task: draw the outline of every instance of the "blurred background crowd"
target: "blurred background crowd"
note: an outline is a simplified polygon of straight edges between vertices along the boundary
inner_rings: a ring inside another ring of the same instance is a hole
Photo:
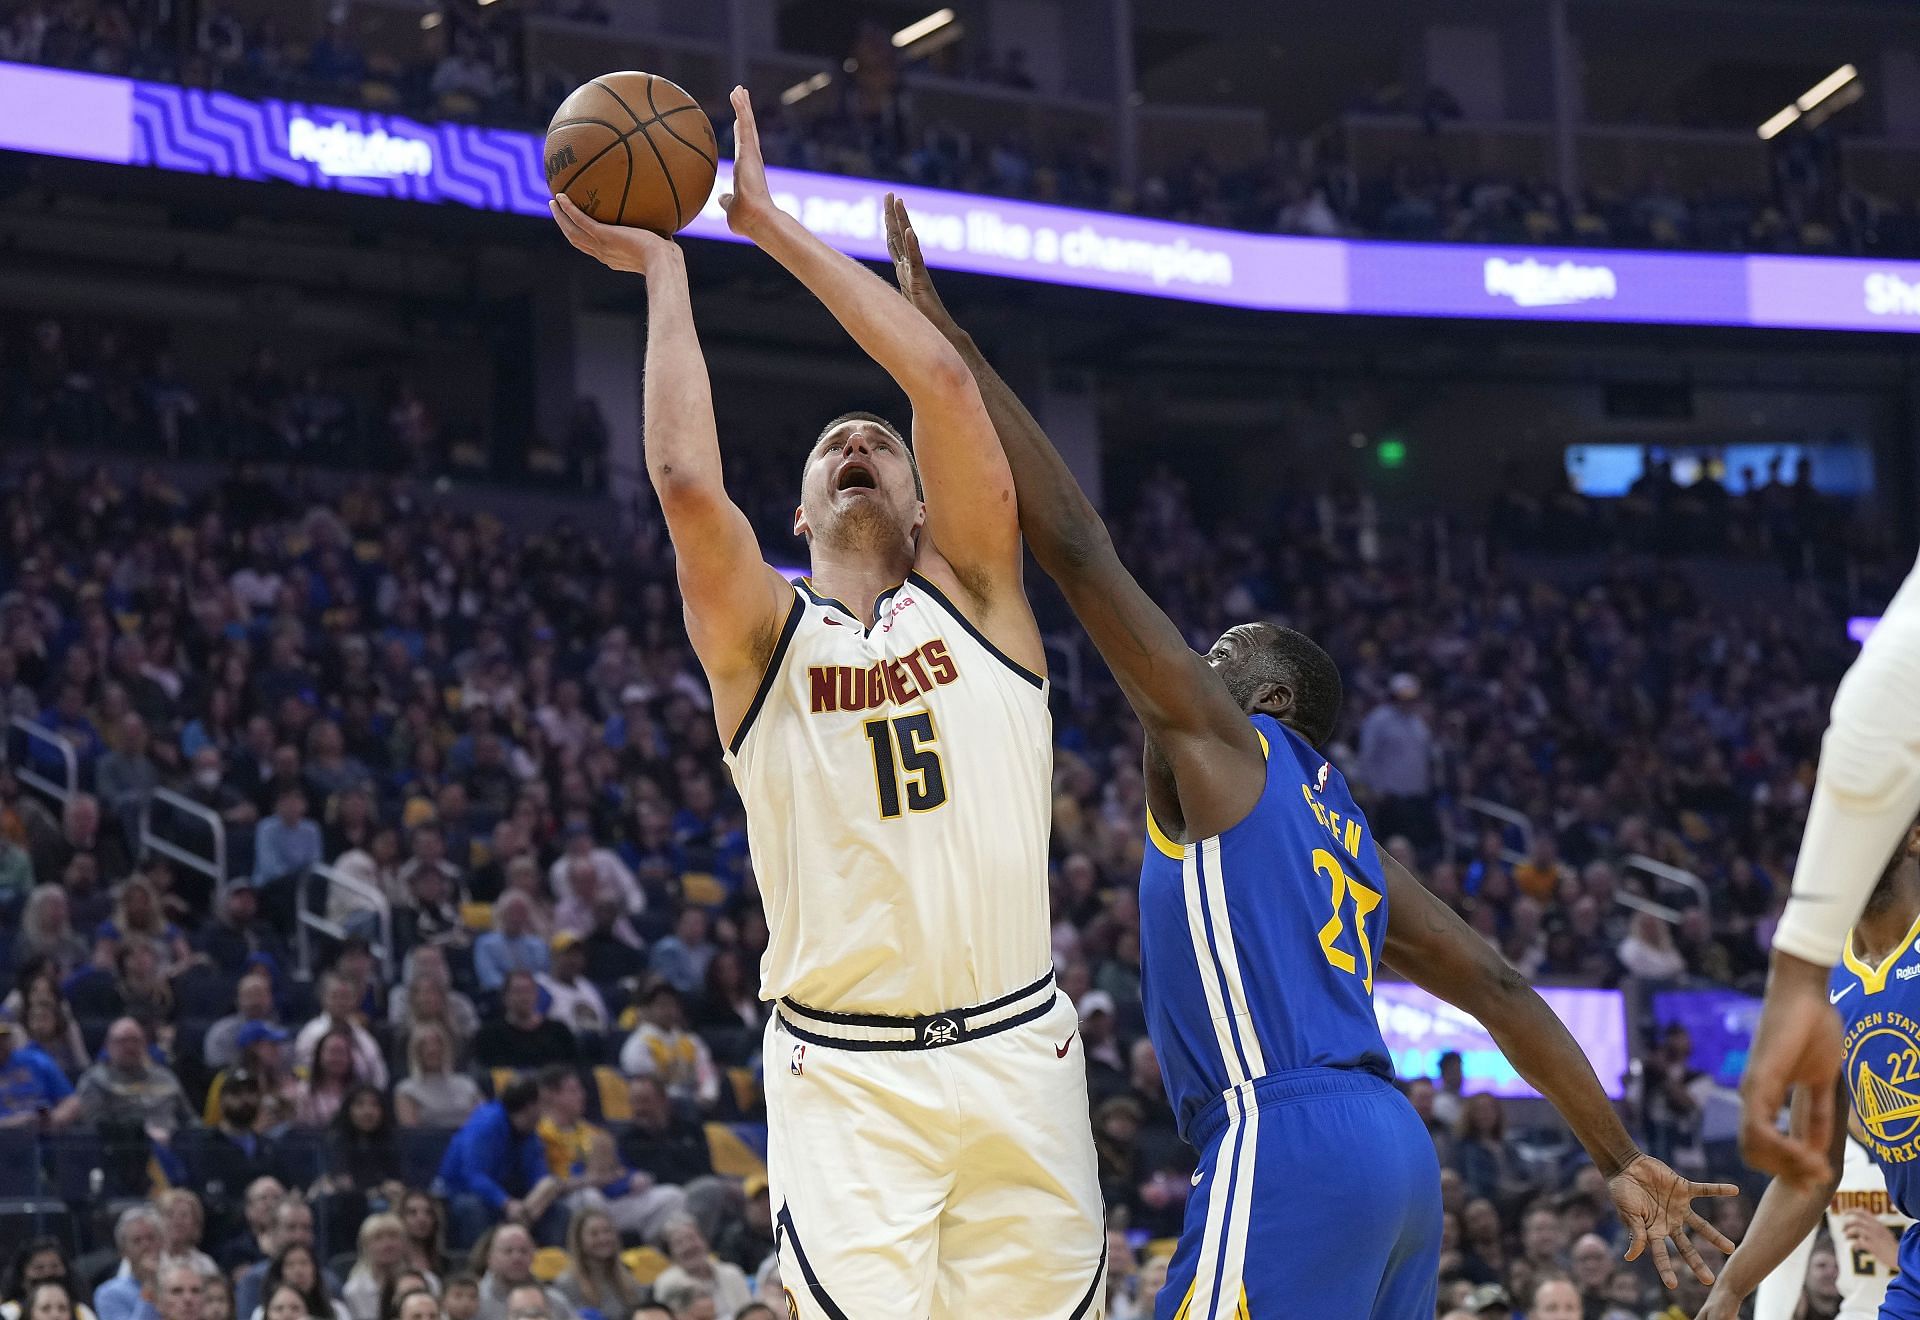
[[[280,1253],[249,1203],[267,1170],[313,1211],[314,1249],[339,1279],[393,1280],[361,1230],[394,1212],[442,1284],[506,1206],[577,1280],[582,1214],[602,1213],[654,1288],[670,1265],[767,1280],[771,1232],[757,1154],[758,959],[768,936],[702,680],[687,647],[659,526],[612,541],[561,523],[526,533],[364,477],[333,495],[287,488],[248,468],[199,491],[49,460],[14,467],[0,499],[0,707],[51,735],[13,740],[0,780],[0,895],[9,929],[0,1134],[51,1127],[43,1174],[57,1183],[78,1158],[107,1208],[170,1187],[197,1195],[193,1233],[159,1258],[205,1253],[221,1275]],[[1594,986],[1756,985],[1783,895],[1841,645],[1816,591],[1747,612],[1706,601],[1671,574],[1622,563],[1594,580],[1559,587],[1487,565],[1437,573],[1411,539],[1352,537],[1332,496],[1282,501],[1258,529],[1201,524],[1174,478],[1143,488],[1122,529],[1131,559],[1196,639],[1248,615],[1284,617],[1321,639],[1343,664],[1349,697],[1334,755],[1363,793],[1379,836],[1533,980]],[[1137,729],[1105,675],[1085,668],[1058,711],[1053,877],[1055,963],[1087,1036],[1094,1125],[1116,1237],[1116,1307],[1139,1295],[1183,1212],[1193,1154],[1178,1141],[1141,1018],[1135,878],[1143,839]],[[1409,1084],[1448,1169],[1449,1279],[1526,1298],[1543,1269],[1641,1315],[1648,1278],[1623,1266],[1603,1190],[1562,1136],[1524,1132],[1511,1103],[1463,1091],[1458,1057]],[[1642,1042],[1631,1075],[1632,1112],[1648,1145],[1683,1168],[1707,1169],[1709,1087],[1679,1030]],[[1638,856],[1705,877],[1713,895],[1670,924],[1620,902],[1658,896]],[[441,1175],[448,1140],[492,1142],[504,1198]],[[540,1119],[540,1167],[520,1170],[498,1125],[516,1101]],[[1736,505],[1761,554],[1782,503],[1809,498],[1783,484]],[[784,510],[778,480],[738,491],[764,527]],[[1527,834],[1462,805],[1482,797],[1518,806]],[[1508,509],[1496,531],[1523,538],[1525,518]],[[506,1267],[477,1255],[468,1271],[486,1281]]]

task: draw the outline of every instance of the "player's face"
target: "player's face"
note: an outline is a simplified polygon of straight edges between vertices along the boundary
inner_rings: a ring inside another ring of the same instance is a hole
[[[1260,644],[1256,625],[1244,624],[1230,629],[1220,637],[1206,655],[1207,662],[1226,684],[1235,701],[1243,711],[1253,712],[1261,701],[1263,684],[1256,661]]]
[[[883,427],[864,421],[849,421],[826,433],[814,447],[803,475],[801,506],[795,519],[795,532],[840,547],[877,548],[911,538],[923,517],[923,506],[916,496],[913,467],[902,443]]]

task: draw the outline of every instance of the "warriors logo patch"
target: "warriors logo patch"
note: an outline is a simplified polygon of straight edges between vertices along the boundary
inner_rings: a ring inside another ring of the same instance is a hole
[[[1854,1024],[1847,1038],[1846,1080],[1856,1113],[1875,1154],[1889,1163],[1905,1163],[1920,1157],[1920,1085],[1920,1024],[1898,1012],[1873,1012]]]

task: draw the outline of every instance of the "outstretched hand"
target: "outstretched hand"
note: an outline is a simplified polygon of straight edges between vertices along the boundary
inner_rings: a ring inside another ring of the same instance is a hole
[[[775,212],[774,204],[766,179],[763,157],[750,95],[744,86],[735,86],[729,99],[736,115],[732,191],[722,195],[720,201],[732,232],[751,239],[755,226]]]
[[[901,293],[932,322],[944,329],[952,325],[953,321],[934,286],[904,202],[894,194],[888,192],[884,203],[887,246],[894,268],[896,282]]]
[[[565,194],[553,198],[549,205],[557,224],[571,245],[614,270],[646,274],[651,264],[662,258],[677,255],[679,250],[673,241],[645,229],[604,224],[590,217]]]
[[[1678,1285],[1678,1276],[1669,1254],[1669,1239],[1700,1284],[1711,1285],[1715,1277],[1688,1235],[1690,1230],[1724,1253],[1730,1254],[1736,1245],[1692,1208],[1694,1198],[1736,1196],[1737,1186],[1723,1183],[1702,1184],[1687,1180],[1657,1158],[1641,1154],[1610,1180],[1607,1187],[1620,1221],[1632,1234],[1625,1259],[1635,1261],[1650,1244],[1654,1263],[1663,1284],[1671,1290]]]

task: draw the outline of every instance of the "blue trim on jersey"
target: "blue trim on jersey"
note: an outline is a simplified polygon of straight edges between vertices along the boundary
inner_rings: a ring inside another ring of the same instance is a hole
[[[783,661],[804,613],[803,597],[797,590],[791,601],[787,616],[764,670],[752,701],[728,745],[729,754],[738,754],[754,722],[765,703],[779,675]]]
[[[806,1285],[820,1307],[831,1320],[848,1320],[846,1313],[836,1304],[819,1280],[802,1246],[788,1205],[783,1202],[776,1221],[776,1240],[779,1231],[783,1229],[802,1273]]]
[[[1046,679],[1012,658],[985,636],[966,614],[957,607],[944,591],[916,570],[908,574],[907,582],[925,591],[987,652],[1018,676],[1036,688],[1045,688]]]
[[[1187,847],[1187,860],[1193,864],[1208,948],[1220,986],[1230,1034],[1242,1076],[1252,1078],[1253,1072],[1245,1045],[1241,1038],[1239,1016],[1234,1010],[1225,964],[1220,953],[1211,911],[1204,860],[1205,848],[1203,842]],[[1224,914],[1229,937],[1232,938],[1232,916],[1230,911]]]

